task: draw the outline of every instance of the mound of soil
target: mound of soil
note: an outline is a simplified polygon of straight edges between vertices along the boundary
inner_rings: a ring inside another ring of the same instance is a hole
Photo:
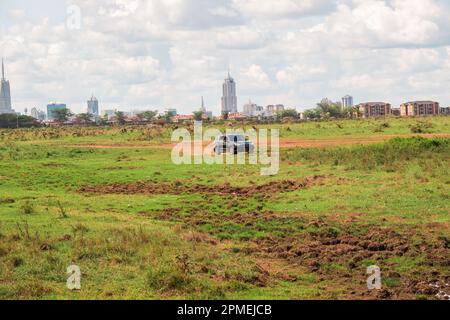
[[[429,244],[424,240],[421,245],[412,244],[409,234],[401,234],[391,229],[373,228],[364,235],[339,234],[323,232],[318,234],[308,233],[297,237],[277,238],[268,237],[255,240],[256,245],[254,250],[268,256],[284,259],[292,263],[306,267],[312,272],[320,275],[321,279],[344,280],[351,289],[349,293],[353,298],[356,296],[369,298],[384,299],[413,298],[420,295],[436,298],[447,293],[450,280],[450,274],[443,274],[436,270],[444,270],[449,263],[450,251],[439,244]],[[396,278],[399,282],[394,286],[371,292],[365,289],[365,282],[367,278],[364,261],[373,261],[382,268],[382,277],[389,278]],[[398,273],[391,271],[396,264],[388,260],[393,257],[412,259],[423,257],[422,267],[420,272],[415,271],[401,277]],[[358,290],[354,289],[359,282]]]
[[[249,195],[261,194],[268,197],[278,193],[290,192],[316,185],[322,184],[326,178],[322,176],[313,176],[297,180],[290,180],[274,181],[261,185],[253,185],[242,187],[238,187],[232,186],[228,183],[221,185],[212,186],[195,184],[189,183],[185,183],[178,181],[171,183],[160,183],[152,181],[142,181],[124,184],[117,184],[94,186],[86,186],[79,189],[78,192],[100,194],[172,194],[176,195],[194,193],[225,195]]]

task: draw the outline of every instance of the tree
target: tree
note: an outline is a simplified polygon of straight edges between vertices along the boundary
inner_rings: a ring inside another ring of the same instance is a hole
[[[347,108],[343,108],[341,112],[342,117],[351,118],[353,118],[354,114],[357,112],[357,108],[355,107],[345,107]]]
[[[53,120],[59,123],[63,123],[67,121],[68,121],[69,117],[73,116],[73,113],[67,108],[59,108],[61,109],[56,109],[52,110]]]
[[[321,118],[330,118],[328,117],[340,118],[342,115],[341,107],[337,104],[332,102],[327,99],[323,99],[320,103],[317,104],[317,108],[318,108],[321,114]]]
[[[320,115],[321,116],[320,112],[317,108],[315,109],[309,109],[304,112],[306,120],[307,119],[320,119]]]
[[[91,123],[93,118],[93,115],[89,113],[81,113],[76,116],[76,122],[78,123],[82,123],[86,124],[87,123]]]
[[[126,122],[124,113],[121,111],[116,111],[115,114],[116,120],[120,125],[124,125]]]
[[[294,118],[294,119],[298,118],[298,112],[294,109],[284,109],[280,114],[282,119],[283,118]]]
[[[41,123],[32,117],[24,115],[10,114],[0,114],[0,128],[23,128],[40,127]]]
[[[228,120],[229,116],[229,113],[227,112],[223,112],[222,114],[223,120]]]
[[[157,116],[158,112],[156,111],[145,111],[138,114],[137,115],[138,119],[142,121],[151,121]]]
[[[173,113],[171,112],[165,112],[164,114],[159,116],[158,118],[164,122],[164,123],[168,124],[172,122]]]
[[[201,111],[196,111],[194,112],[193,113],[195,122],[196,121],[202,121],[203,119],[203,112]]]

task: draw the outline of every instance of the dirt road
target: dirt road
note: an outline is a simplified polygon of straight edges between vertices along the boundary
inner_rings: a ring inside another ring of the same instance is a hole
[[[405,134],[401,135],[378,135],[364,136],[342,137],[319,139],[287,138],[280,138],[280,148],[316,148],[337,146],[348,145],[367,144],[381,142],[397,137],[413,137],[418,136],[427,138],[440,137],[450,138],[450,134]],[[66,146],[71,147],[87,148],[100,149],[172,149],[177,143],[164,143],[160,144],[142,143],[137,144],[127,143],[122,143],[109,144],[71,144]],[[203,147],[209,144],[208,142],[203,142]]]

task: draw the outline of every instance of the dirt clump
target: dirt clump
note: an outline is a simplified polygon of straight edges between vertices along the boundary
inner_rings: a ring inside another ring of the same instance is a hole
[[[204,185],[188,183],[184,183],[180,181],[176,181],[172,183],[165,183],[153,181],[141,181],[129,183],[119,183],[107,185],[93,186],[85,186],[77,190],[82,193],[103,194],[172,194],[176,195],[193,193],[197,193],[219,195],[237,195],[250,196],[260,194],[267,198],[279,193],[292,192],[300,189],[304,189],[312,186],[324,184],[326,178],[322,176],[313,176],[295,180],[272,181],[261,185],[253,185],[240,187],[238,186],[232,186],[228,183],[220,185]]]

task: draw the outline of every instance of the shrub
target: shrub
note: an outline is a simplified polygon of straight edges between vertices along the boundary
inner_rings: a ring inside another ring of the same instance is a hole
[[[159,291],[178,290],[189,284],[190,280],[189,276],[184,273],[171,268],[159,266],[159,267],[152,269],[148,270],[146,277],[148,286],[153,289]]]
[[[19,209],[20,213],[25,214],[31,214],[35,213],[35,207],[31,200],[25,200],[25,201],[21,203]]]
[[[412,125],[410,125],[410,129],[412,133],[429,133],[432,131],[429,129],[433,128],[433,124],[430,123],[425,121],[418,121],[416,124]]]

